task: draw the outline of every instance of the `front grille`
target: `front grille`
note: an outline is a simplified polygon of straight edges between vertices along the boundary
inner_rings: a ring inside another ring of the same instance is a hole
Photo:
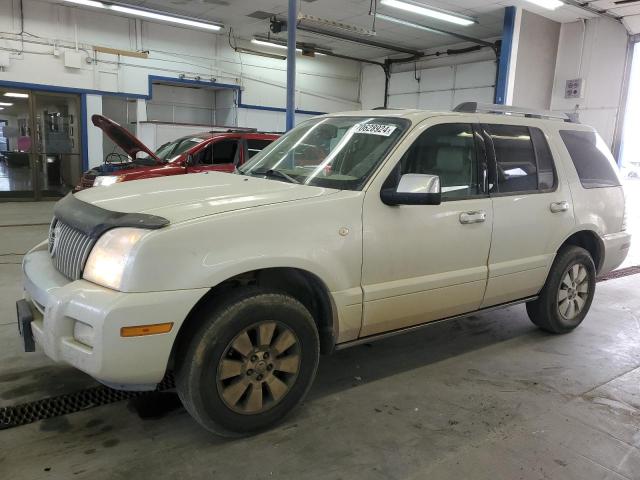
[[[61,221],[54,218],[51,224],[49,234],[49,251],[54,265],[57,270],[71,280],[77,280],[81,278],[82,272],[88,256],[95,241],[90,237]]]

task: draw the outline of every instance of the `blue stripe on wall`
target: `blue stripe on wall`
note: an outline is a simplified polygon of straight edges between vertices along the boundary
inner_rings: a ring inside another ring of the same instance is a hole
[[[501,51],[498,68],[498,78],[495,93],[495,104],[505,104],[506,100],[508,81],[511,59],[511,50],[512,50],[517,8],[511,6],[505,8],[503,32]]]

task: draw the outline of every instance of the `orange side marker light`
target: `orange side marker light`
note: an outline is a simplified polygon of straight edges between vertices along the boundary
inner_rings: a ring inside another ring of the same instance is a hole
[[[173,322],[166,323],[125,327],[122,327],[120,332],[122,337],[131,337],[142,336],[166,333],[170,332],[173,326]]]

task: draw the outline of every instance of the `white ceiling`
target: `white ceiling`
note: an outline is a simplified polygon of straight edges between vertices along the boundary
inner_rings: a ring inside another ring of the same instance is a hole
[[[640,0],[633,1],[617,0],[599,0],[588,2],[590,6],[601,10],[605,10],[614,15],[619,17],[623,17],[622,20],[630,33],[636,34],[640,33]]]
[[[378,6],[378,11],[408,20],[478,38],[489,38],[498,36],[502,34],[504,8],[511,5],[522,6],[529,10],[559,22],[570,22],[582,18],[589,18],[595,15],[576,7],[567,5],[553,11],[540,8],[525,0],[496,1],[492,0],[419,0],[426,4],[477,18],[478,23],[469,27],[462,27],[424,17],[388,7]],[[202,19],[220,22],[233,29],[234,34],[241,39],[250,39],[254,34],[266,35],[268,31],[268,20],[249,17],[253,12],[260,11],[286,17],[287,0],[124,0],[129,4]],[[299,0],[299,10],[303,13],[372,29],[372,18],[369,14],[370,0]],[[424,50],[430,48],[459,43],[458,39],[450,36],[427,32],[378,19],[375,27],[376,33],[375,40],[417,50]],[[305,33],[298,32],[299,41],[313,43],[321,47],[332,49],[337,53],[365,58],[376,58],[393,52]],[[593,7],[604,8],[615,7],[615,1],[592,1]],[[617,8],[613,11],[618,14],[639,10],[640,6],[630,6],[622,9]],[[279,34],[284,39],[286,34]]]

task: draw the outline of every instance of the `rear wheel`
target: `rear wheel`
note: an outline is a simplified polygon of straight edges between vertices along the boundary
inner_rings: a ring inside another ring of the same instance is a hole
[[[237,294],[218,308],[202,316],[200,327],[182,348],[177,362],[176,383],[179,395],[190,414],[207,429],[222,436],[242,436],[265,429],[280,420],[303,400],[312,383],[319,360],[319,342],[317,330],[312,316],[302,304],[288,295],[256,289],[248,289]]]
[[[554,333],[568,333],[577,327],[584,319],[590,308],[595,291],[596,281],[596,270],[593,260],[588,251],[580,247],[574,246],[569,246],[562,249],[558,254],[551,269],[546,283],[537,300],[527,303],[527,311],[532,322],[544,330]]]

